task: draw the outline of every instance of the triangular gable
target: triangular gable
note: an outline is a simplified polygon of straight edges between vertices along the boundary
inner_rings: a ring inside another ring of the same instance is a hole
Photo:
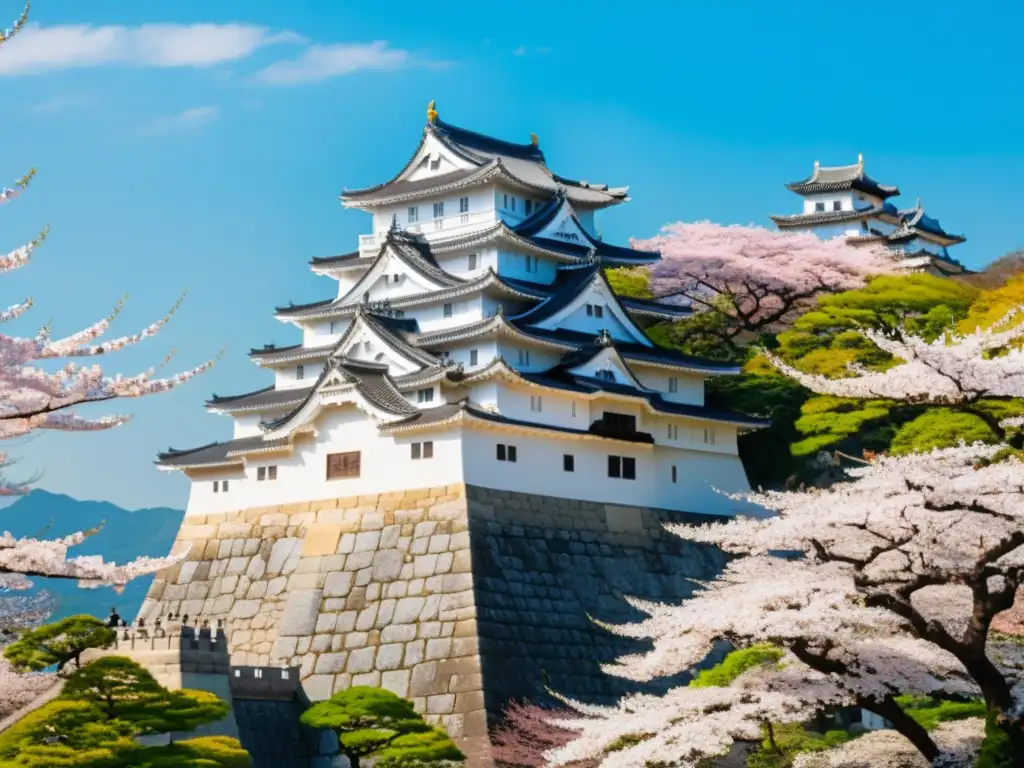
[[[587,378],[605,380],[634,387],[639,390],[646,392],[650,390],[639,381],[614,347],[610,345],[605,347],[586,361],[567,370],[571,375]]]
[[[592,247],[594,243],[579,221],[570,203],[563,197],[559,206],[546,224],[531,235],[532,237],[553,240],[583,247]]]
[[[427,130],[420,146],[407,166],[394,181],[416,181],[476,167],[477,165],[454,151],[431,130]]]
[[[515,319],[544,330],[569,330],[595,335],[601,331],[607,331],[612,339],[652,347],[653,343],[631,318],[614,293],[600,269],[593,269],[591,277],[582,284],[573,296],[567,297],[553,296],[546,301],[561,303],[558,309],[552,312],[542,304]],[[531,315],[538,318],[536,322],[531,320]]]
[[[444,289],[461,281],[456,278],[446,279],[446,274],[440,268],[419,264],[406,256],[401,247],[398,246],[389,238],[383,245],[375,260],[355,284],[337,303],[344,305],[352,305],[368,300],[392,299]]]
[[[385,364],[397,375],[406,375],[421,370],[429,364],[427,353],[412,348],[405,342],[389,332],[365,313],[359,312],[353,319],[331,354],[331,358],[344,357],[365,362]]]

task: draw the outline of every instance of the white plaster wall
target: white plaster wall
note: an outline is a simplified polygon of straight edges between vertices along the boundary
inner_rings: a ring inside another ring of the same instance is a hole
[[[478,247],[474,248],[465,248],[454,252],[437,255],[437,264],[448,273],[467,279],[478,277],[484,273],[489,266],[497,271],[497,249],[493,247]],[[476,269],[469,270],[469,255],[475,253],[477,257]]]
[[[740,492],[749,488],[739,457],[659,446],[646,446],[592,439],[572,440],[512,434],[508,431],[473,427],[463,431],[463,455],[465,482],[490,488],[633,506],[644,506],[721,515],[732,514],[739,505],[717,491]],[[609,454],[636,458],[636,480],[608,477],[607,465]],[[517,446],[517,462],[496,460],[497,443]],[[563,454],[575,456],[575,472],[563,471]],[[677,466],[677,483],[671,483],[671,465]]]
[[[303,338],[302,342],[305,347],[317,347],[337,342],[351,323],[351,318],[338,318],[334,320],[321,320],[302,325]]]
[[[557,264],[542,257],[537,258],[536,272],[527,271],[527,254],[517,252],[501,248],[498,253],[498,273],[504,277],[508,277],[546,285],[552,284],[557,275]]]
[[[630,327],[614,313],[608,300],[600,291],[588,290],[581,297],[577,306],[570,312],[557,314],[538,324],[538,327],[549,329],[557,328],[582,332],[594,335],[605,329],[615,339],[635,343],[641,343]],[[600,318],[586,313],[587,303],[603,306],[603,314]]]
[[[578,395],[528,388],[515,388],[498,386],[497,404],[501,414],[510,418],[584,430],[588,429],[592,420],[590,416],[590,407],[587,401]],[[531,403],[535,405],[539,397],[541,411],[532,410]]]
[[[697,375],[655,368],[644,368],[633,362],[630,367],[634,375],[645,387],[658,391],[665,400],[678,403],[696,405],[704,405],[705,397],[704,377]],[[669,392],[669,378],[677,379],[677,392],[673,393]]]
[[[310,386],[315,382],[323,367],[323,360],[308,360],[302,363],[289,365],[274,369],[275,377],[275,388],[280,389],[302,388]],[[298,369],[299,365],[303,366],[303,377],[298,379]]]
[[[499,354],[514,368],[527,372],[540,372],[548,370],[557,364],[561,358],[561,354],[555,351],[522,345],[503,339],[498,346]],[[529,363],[519,364],[519,350],[527,351],[529,356]]]
[[[803,204],[803,213],[813,213],[818,212],[816,209],[816,203],[821,202],[825,204],[825,212],[830,212],[834,210],[833,205],[834,201],[839,201],[841,205],[841,210],[848,211],[854,209],[854,197],[852,191],[839,191],[835,192],[810,195],[804,197]],[[866,207],[863,203],[859,207]]]
[[[446,233],[452,234],[460,228],[468,225],[461,220],[459,200],[463,197],[469,197],[469,226],[484,226],[497,220],[493,204],[493,198],[488,188],[483,187],[472,189],[466,189],[426,198],[405,202],[401,204],[375,209],[373,213],[373,234],[379,234],[385,232],[390,228],[393,217],[397,215],[398,226],[405,230],[421,233],[429,239],[434,236],[442,237]],[[434,223],[433,208],[434,202],[444,202],[444,213],[439,230]],[[417,221],[410,223],[408,214],[411,207],[417,208]]]
[[[456,363],[461,363],[466,371],[476,370],[484,367],[493,361],[498,356],[498,345],[493,339],[476,339],[474,340],[445,345],[444,349],[448,352],[448,356]],[[470,353],[473,349],[477,351],[477,361],[475,365],[470,365]]]
[[[254,436],[261,434],[259,426],[260,422],[266,420],[272,420],[281,411],[279,410],[272,413],[267,411],[256,413],[244,413],[232,416],[234,429],[232,439],[236,439]]]
[[[448,328],[454,328],[474,322],[483,318],[483,301],[481,295],[476,295],[453,300],[449,302],[452,306],[452,317],[444,317],[444,303],[422,307],[405,311],[405,318],[416,318],[421,332],[425,332]]]
[[[594,209],[574,209],[578,220],[587,232],[593,237],[600,239],[598,232]]]
[[[245,468],[204,472],[201,478],[192,481],[187,511],[188,516],[243,508],[434,486],[461,482],[460,429],[392,437],[379,435],[375,422],[353,406],[329,412],[318,425],[320,437],[315,441],[301,442],[293,454],[254,458]],[[361,477],[326,481],[326,458],[329,453],[361,451]],[[410,443],[433,440],[433,459],[410,460]],[[277,479],[273,481],[257,481],[257,467],[277,465]],[[229,480],[229,492],[213,493],[213,481]]]

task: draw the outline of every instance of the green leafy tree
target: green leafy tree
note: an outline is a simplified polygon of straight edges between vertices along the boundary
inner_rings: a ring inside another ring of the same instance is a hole
[[[611,288],[616,295],[627,298],[648,299],[653,298],[653,294],[649,286],[649,276],[646,270],[634,268],[617,268],[605,270],[604,274]]]
[[[333,730],[338,736],[341,753],[349,759],[352,768],[358,768],[361,758],[379,758],[383,764],[392,766],[464,760],[464,756],[444,732],[427,724],[414,709],[412,703],[384,689],[362,686],[355,686],[334,695],[331,699],[316,704],[301,715],[301,721],[310,727]]]
[[[61,698],[90,702],[95,705],[107,720],[128,723],[135,735],[191,731],[197,726],[222,719],[228,713],[228,705],[210,692],[186,689],[171,691],[160,685],[146,669],[130,659],[119,656],[105,656],[87,664],[70,677],[61,692]]]
[[[94,617],[86,615],[74,615],[56,622],[26,631],[18,640],[7,647],[4,652],[5,657],[16,669],[38,671],[54,665],[59,673],[69,662],[74,661],[76,667],[80,667],[80,655],[88,649],[105,647],[116,639],[116,632]]]
[[[69,678],[58,698],[31,712],[0,735],[0,768],[174,768],[243,768],[251,764],[249,757],[236,739],[221,736],[187,739],[160,746],[144,746],[135,737],[151,734],[192,731],[198,726],[221,719],[228,712],[228,705],[212,693],[191,690],[169,691],[136,663],[123,657],[109,656],[86,664]]]

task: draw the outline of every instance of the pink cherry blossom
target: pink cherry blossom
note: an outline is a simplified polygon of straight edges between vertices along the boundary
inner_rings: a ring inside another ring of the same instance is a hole
[[[635,248],[661,251],[662,259],[650,268],[651,287],[656,297],[678,297],[699,311],[720,313],[728,320],[723,340],[729,341],[740,334],[776,330],[786,326],[813,305],[820,295],[863,287],[868,276],[896,272],[900,267],[882,248],[850,246],[842,237],[824,241],[809,233],[777,232],[754,226],[724,226],[705,221],[697,223],[674,223],[663,228],[661,234],[649,239],[632,241]]]

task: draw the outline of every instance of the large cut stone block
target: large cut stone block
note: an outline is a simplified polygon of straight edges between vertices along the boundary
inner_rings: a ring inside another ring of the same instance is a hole
[[[302,552],[303,557],[311,557],[335,554],[340,539],[343,532],[341,523],[316,523],[308,525]]]
[[[309,636],[314,632],[322,598],[322,589],[297,589],[288,593],[285,603],[284,611],[279,622],[278,635],[283,636]]]

